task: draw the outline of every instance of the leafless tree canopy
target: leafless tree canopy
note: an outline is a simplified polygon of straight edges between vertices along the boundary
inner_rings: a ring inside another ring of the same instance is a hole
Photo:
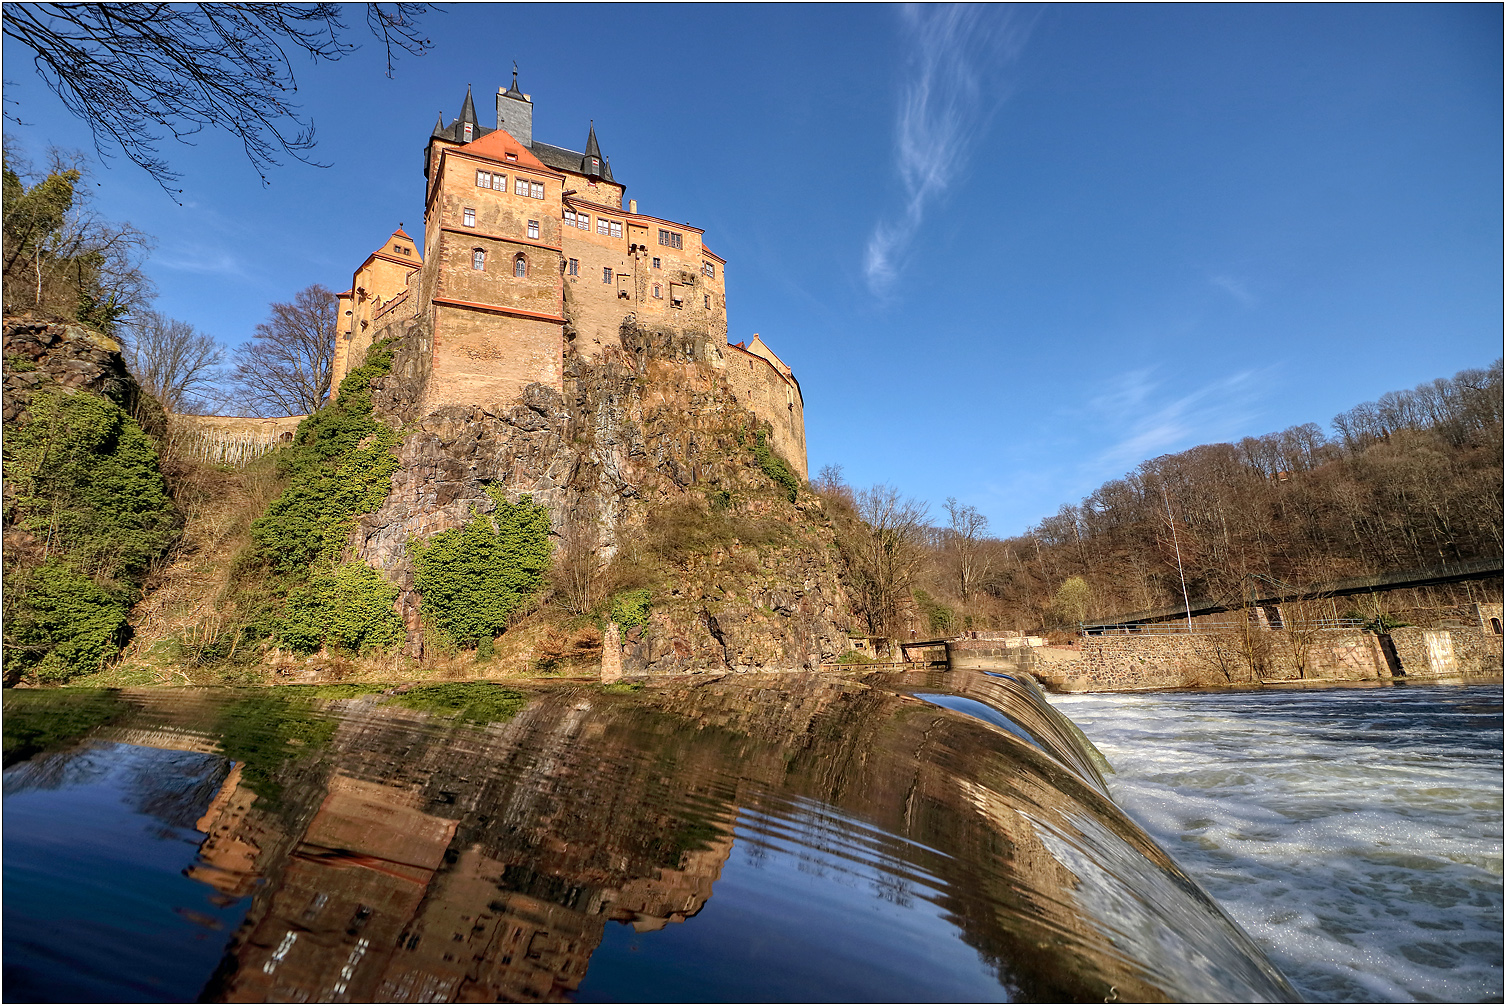
[[[950,523],[943,536],[944,547],[949,563],[953,568],[960,600],[966,601],[975,589],[979,580],[986,575],[991,564],[991,555],[985,544],[984,536],[988,526],[988,519],[974,507],[960,504],[954,497],[948,497],[945,504]]]
[[[289,56],[302,53],[315,62],[337,60],[358,47],[341,41],[343,4],[7,3],[3,10],[3,34],[33,50],[36,71],[71,112],[89,124],[101,156],[117,148],[165,187],[178,178],[157,148],[165,133],[182,142],[207,127],[227,130],[241,141],[249,161],[262,178],[283,152],[305,162],[314,143],[313,124],[302,119],[289,99],[298,89]],[[367,25],[386,48],[389,76],[397,49],[420,55],[432,44],[417,31],[416,22],[429,5],[422,3],[365,4]]]
[[[224,361],[224,352],[210,336],[196,331],[191,324],[164,316],[156,311],[145,310],[131,323],[125,349],[127,364],[139,383],[170,412],[196,414],[214,411],[219,365]]]
[[[272,303],[269,320],[257,326],[253,339],[238,348],[232,377],[239,405],[256,416],[285,416],[310,414],[322,405],[331,379],[336,319],[336,296],[324,286],[317,283],[299,292],[291,303]]]
[[[876,635],[895,636],[901,633],[904,612],[913,605],[914,576],[926,556],[924,544],[928,515],[927,507],[890,486],[878,485],[853,492],[842,485],[832,496],[835,523],[869,631]],[[837,472],[822,472],[823,482],[839,478]]]

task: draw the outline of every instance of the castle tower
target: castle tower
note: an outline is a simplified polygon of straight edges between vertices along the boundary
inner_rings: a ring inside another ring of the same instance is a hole
[[[520,90],[515,67],[511,85],[497,92],[497,128],[480,125],[469,86],[459,116],[446,125],[442,114],[432,130],[425,153],[426,205],[422,271],[412,283],[407,319],[426,326],[430,358],[422,408],[507,406],[518,401],[530,383],[563,389],[565,348],[589,360],[618,346],[625,321],[683,344],[690,358],[721,370],[742,403],[773,425],[775,445],[803,476],[805,449],[800,388],[789,369],[756,336],[752,347],[727,346],[726,262],[704,245],[702,228],[643,213],[615,177],[591,120],[582,151],[556,146],[534,138],[532,97]],[[359,365],[369,339],[345,355],[341,373]]]
[[[499,89],[496,102],[498,128],[507,132],[525,146],[531,146],[533,142],[532,131],[532,118],[533,108],[531,98],[519,90],[517,81],[518,71],[514,63],[512,85],[506,90]]]

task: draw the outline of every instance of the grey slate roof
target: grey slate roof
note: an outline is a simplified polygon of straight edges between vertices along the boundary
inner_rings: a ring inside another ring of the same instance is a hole
[[[584,174],[583,164],[586,154],[539,141],[535,141],[528,149],[546,166],[578,174]],[[609,160],[602,158],[601,179],[613,182]]]

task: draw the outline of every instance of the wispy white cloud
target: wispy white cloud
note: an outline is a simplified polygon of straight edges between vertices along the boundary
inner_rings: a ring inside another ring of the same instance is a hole
[[[930,206],[941,197],[966,166],[974,146],[1006,95],[999,73],[1018,56],[1030,27],[1029,20],[1014,9],[968,5],[929,6],[907,5],[901,8],[902,29],[909,36],[911,48],[896,122],[895,161],[905,195],[898,213],[878,220],[865,249],[864,272],[871,291],[881,296],[890,289]]]
[[[1223,290],[1246,307],[1254,306],[1259,300],[1250,290],[1247,282],[1227,275],[1217,275],[1210,278],[1210,282],[1215,286]]]
[[[235,278],[247,278],[248,274],[244,265],[237,257],[221,249],[208,248],[201,246],[179,245],[153,256],[153,264],[167,269],[195,274],[224,276]]]
[[[1105,429],[1119,431],[1110,444],[1095,456],[1090,464],[1096,477],[1111,477],[1127,471],[1144,460],[1199,444],[1220,441],[1237,433],[1253,419],[1256,403],[1269,375],[1267,369],[1243,371],[1169,398],[1150,368],[1123,373],[1106,390],[1088,402],[1089,410],[1098,416]]]

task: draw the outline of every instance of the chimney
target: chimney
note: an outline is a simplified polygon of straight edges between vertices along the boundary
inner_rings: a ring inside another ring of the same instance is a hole
[[[635,199],[629,199],[629,212],[632,214],[637,214],[637,204]]]
[[[532,102],[530,97],[519,90],[517,84],[517,71],[515,67],[511,87],[506,89],[499,88],[496,100],[498,128],[506,132],[526,147],[532,147]]]

